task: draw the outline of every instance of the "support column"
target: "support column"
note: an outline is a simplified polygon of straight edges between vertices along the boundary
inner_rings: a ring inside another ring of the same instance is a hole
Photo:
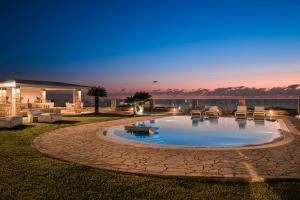
[[[20,99],[21,101],[20,88],[18,87],[13,87],[12,90],[12,100],[11,111],[11,115],[16,115],[20,114],[21,106]]]
[[[82,96],[81,91],[80,89],[77,89],[73,90],[73,96],[74,112],[77,113],[81,113],[82,111]]]
[[[117,107],[117,103],[116,99],[111,99],[111,109],[112,111],[116,111]]]
[[[150,111],[153,111],[155,107],[155,99],[150,99],[150,103],[149,101],[150,105]]]
[[[0,113],[1,117],[3,115],[5,116],[10,114],[10,107],[7,103],[7,92],[6,88],[0,88]]]
[[[7,90],[4,88],[5,89],[1,88],[0,91],[0,103],[5,104],[7,103]]]
[[[3,90],[4,89],[0,88],[0,103],[1,105],[4,101],[3,100]]]
[[[196,110],[198,106],[198,100],[197,99],[193,99],[192,102],[192,110]]]
[[[41,91],[41,103],[46,103],[47,102],[46,95],[46,91],[47,90],[43,89]]]

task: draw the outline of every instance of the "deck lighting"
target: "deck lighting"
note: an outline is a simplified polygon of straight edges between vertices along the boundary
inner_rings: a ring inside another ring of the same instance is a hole
[[[273,111],[271,110],[270,109],[269,113],[272,117],[273,114]]]

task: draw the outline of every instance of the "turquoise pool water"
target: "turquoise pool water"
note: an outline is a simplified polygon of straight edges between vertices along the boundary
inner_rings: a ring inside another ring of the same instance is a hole
[[[202,118],[192,118],[188,116],[173,116],[150,121],[134,124],[138,126],[147,126],[158,127],[155,133],[146,131],[126,131],[123,126],[116,127],[111,130],[113,134],[123,139],[133,141],[154,144],[162,144],[186,146],[206,146],[211,147],[234,146],[250,145],[268,143],[281,136],[280,127],[279,123],[275,121],[264,121],[242,120],[237,120],[234,118],[224,117],[204,119]]]

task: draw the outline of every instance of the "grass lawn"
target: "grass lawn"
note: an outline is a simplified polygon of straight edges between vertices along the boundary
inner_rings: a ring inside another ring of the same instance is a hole
[[[79,164],[57,160],[46,156],[40,153],[30,145],[32,139],[36,136],[44,132],[54,129],[67,126],[99,121],[119,119],[119,116],[106,116],[85,115],[87,116],[65,117],[61,123],[53,124],[27,124],[14,130],[0,129],[0,199],[74,199],[300,199],[300,182],[283,182],[249,183],[235,183],[207,182],[194,178],[166,178],[129,174],[91,168]]]

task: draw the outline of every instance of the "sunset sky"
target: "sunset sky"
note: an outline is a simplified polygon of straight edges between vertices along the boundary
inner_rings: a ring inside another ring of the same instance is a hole
[[[150,0],[135,0],[79,1],[64,0],[60,1],[51,0],[23,1],[7,0],[0,3],[1,36],[0,41],[0,79],[9,79],[13,78],[49,80],[84,84],[89,85],[103,85],[110,92],[145,90],[165,90],[169,88],[190,89],[206,88],[210,89],[233,86],[264,87],[286,86],[300,83],[300,1],[287,0],[257,1],[234,1]]]

